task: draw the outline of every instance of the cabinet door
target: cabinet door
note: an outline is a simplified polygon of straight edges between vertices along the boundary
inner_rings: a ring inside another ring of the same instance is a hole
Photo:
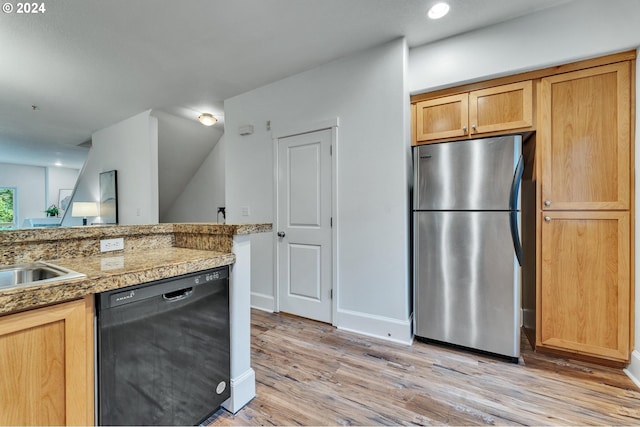
[[[464,93],[420,102],[416,104],[416,136],[418,141],[427,141],[440,139],[466,136],[468,127],[468,94]]]
[[[632,155],[630,147],[630,118],[631,114],[630,97],[630,62],[623,62],[549,77],[541,80],[540,95],[539,141],[542,151],[542,170],[541,193],[544,209],[559,210],[619,209],[624,210],[630,208],[630,160]]]
[[[629,361],[630,341],[630,253],[629,223],[630,217],[628,212],[544,212],[541,224],[541,271],[539,305],[540,323],[538,333],[538,345],[620,361]]]
[[[471,134],[492,132],[532,127],[533,123],[532,86],[532,80],[521,82],[469,92],[469,122],[471,126]]]
[[[92,298],[88,298],[29,311],[0,317],[0,402],[0,425],[93,425],[93,357]]]

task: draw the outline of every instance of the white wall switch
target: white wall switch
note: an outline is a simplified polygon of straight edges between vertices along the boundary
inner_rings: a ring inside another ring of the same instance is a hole
[[[100,248],[101,252],[106,252],[110,251],[123,250],[124,248],[124,238],[115,238],[113,239],[108,239],[100,240]]]
[[[250,211],[249,207],[245,206],[246,207],[241,207],[241,215],[244,216],[248,216],[250,215]]]

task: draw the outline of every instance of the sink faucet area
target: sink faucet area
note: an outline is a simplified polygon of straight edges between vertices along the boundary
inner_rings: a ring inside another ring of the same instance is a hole
[[[30,263],[20,264],[5,266],[0,266],[0,289],[6,289],[16,287],[24,287],[36,284],[40,284],[86,277],[86,275],[59,266],[39,261]]]

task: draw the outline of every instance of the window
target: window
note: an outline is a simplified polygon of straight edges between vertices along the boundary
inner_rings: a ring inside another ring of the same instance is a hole
[[[0,187],[0,230],[3,230],[16,228],[17,214],[16,188],[6,187]]]

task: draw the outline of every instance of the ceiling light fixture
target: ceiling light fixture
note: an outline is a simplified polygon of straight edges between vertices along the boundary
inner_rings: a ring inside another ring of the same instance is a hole
[[[441,18],[446,15],[449,11],[450,7],[447,3],[443,2],[439,2],[432,6],[429,10],[427,14],[430,19],[437,19]]]
[[[198,119],[203,125],[207,126],[211,126],[215,124],[218,121],[212,114],[208,113],[202,113],[198,118]]]

